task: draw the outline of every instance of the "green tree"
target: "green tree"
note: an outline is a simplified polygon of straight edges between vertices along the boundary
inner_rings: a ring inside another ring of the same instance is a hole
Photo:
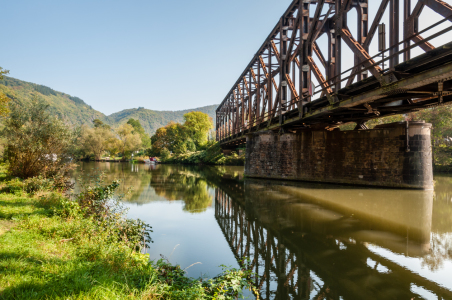
[[[4,116],[8,114],[9,110],[8,108],[8,104],[10,100],[5,94],[1,93],[0,94],[0,116]],[[7,74],[10,72],[8,70],[4,70],[1,66],[0,68],[0,80],[2,80],[4,79],[3,75]]]
[[[144,129],[141,124],[139,120],[136,120],[132,118],[130,118],[127,123],[133,127],[133,133],[136,133],[140,135],[142,142],[142,146],[145,150],[146,149],[151,147],[151,140],[149,136],[149,135],[146,134]]]
[[[190,112],[183,115],[185,121],[184,126],[189,136],[196,145],[197,147],[205,145],[208,139],[209,132],[213,127],[213,123],[212,118],[208,115],[198,111]]]
[[[78,137],[78,133],[70,128],[59,119],[53,116],[49,111],[49,105],[41,99],[35,97],[27,104],[20,104],[14,101],[10,105],[10,116],[4,120],[3,136],[7,139],[4,156],[9,163],[9,173],[13,176],[23,178],[27,178],[42,175],[46,177],[62,177],[66,176],[70,168],[75,141]]]
[[[111,130],[111,127],[103,122],[99,119],[94,119],[93,122],[94,128],[101,128],[99,127],[105,128],[109,130]]]
[[[134,151],[140,149],[142,143],[140,135],[136,133],[133,133],[134,128],[130,125],[128,124],[124,124],[122,125],[116,129],[116,132],[118,136],[118,144],[119,152],[122,152],[124,156],[129,157],[130,153]]]
[[[113,134],[109,128],[102,126],[91,128],[86,126],[82,126],[82,133],[80,139],[80,144],[85,154],[93,154],[96,160],[100,160],[105,151],[107,150],[110,142],[110,139],[114,138]]]
[[[107,144],[106,149],[109,153],[112,158],[114,158],[119,151],[120,147],[120,142],[116,137],[112,136],[107,140]]]

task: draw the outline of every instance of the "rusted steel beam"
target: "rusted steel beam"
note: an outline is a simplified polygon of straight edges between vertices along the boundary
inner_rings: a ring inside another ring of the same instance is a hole
[[[435,47],[427,41],[423,41],[425,40],[419,35],[414,35],[411,39],[416,43],[420,43],[419,46],[422,49],[426,52],[428,52],[434,49],[435,49]]]
[[[399,51],[399,9],[400,5],[399,4],[399,0],[390,0],[390,5],[389,24],[390,22],[389,29],[389,36],[390,56]],[[399,55],[392,57],[389,61],[389,65],[390,69],[393,69],[395,65],[399,64]]]
[[[298,29],[300,25],[300,18],[301,12],[302,11],[298,10],[298,14],[295,20],[295,22],[293,26],[292,33],[290,41],[287,52],[290,56],[292,54],[293,48],[297,34]],[[289,59],[289,62],[293,60],[291,59]]]
[[[283,120],[282,115],[285,110],[287,101],[287,83],[286,79],[287,69],[287,59],[286,55],[287,47],[287,19],[284,17],[280,19],[280,28],[279,37],[280,43],[279,62],[280,72],[279,81],[280,91],[278,99],[279,109],[278,111],[279,115],[279,123],[282,124]],[[275,50],[275,55],[277,52]]]
[[[389,2],[389,0],[382,0],[382,1],[375,17],[370,28],[366,39],[363,46],[365,48],[369,47],[375,33],[380,23],[386,9]]]
[[[274,52],[275,56],[276,57],[278,62],[280,62],[280,55],[275,43],[274,42],[274,41],[269,42],[271,43],[271,46]]]
[[[314,16],[311,21],[311,24],[309,32],[307,39],[307,47],[310,47],[315,39],[318,32],[317,26],[319,21],[320,15],[324,5],[325,1],[323,0],[319,0],[319,1],[316,7],[316,12],[315,10]]]
[[[449,4],[444,1],[438,0],[418,0],[439,14],[446,18],[452,16],[452,5]]]
[[[334,101],[333,97],[331,95],[333,92],[331,88],[316,65],[314,61],[311,56],[308,56],[308,60],[310,67],[311,67],[314,74],[314,75],[321,85],[323,90],[325,90],[327,94],[327,97],[330,103],[333,103]]]
[[[289,75],[290,74],[286,74],[286,78],[288,83],[289,88],[290,88],[292,93],[293,93],[295,98],[298,98],[298,93]]]
[[[381,69],[378,65],[374,65],[375,61],[371,58],[367,51],[355,40],[348,29],[342,28],[341,36],[342,36],[344,41],[355,54],[358,55],[363,62],[364,66],[369,67],[370,67],[370,72],[374,75],[377,80],[381,81],[382,70]]]
[[[265,63],[261,55],[260,58],[260,64],[262,67],[262,69],[264,72],[265,77],[268,79],[270,78],[269,72]],[[272,75],[271,78],[271,82],[273,83],[274,87],[277,91],[278,88],[278,86],[275,81]]]
[[[452,80],[452,64],[450,63],[446,65],[442,65],[431,70],[420,73],[409,78],[403,79],[392,84],[372,91],[366,92],[357,96],[343,100],[336,104],[335,109],[354,107],[360,105],[386,97],[389,94],[395,92],[401,92],[415,89],[446,79]],[[331,108],[327,106],[314,110],[306,116],[306,118],[315,116],[326,113],[331,113]]]
[[[273,89],[272,87],[273,77],[271,72],[270,71],[267,77],[267,84],[268,104],[269,118],[270,120],[273,116],[272,112],[273,110]],[[271,48],[269,47],[267,51],[268,51],[268,65],[271,70],[272,61]]]
[[[407,31],[407,29],[406,28],[408,23],[411,18],[411,0],[404,0],[404,11],[403,9],[404,17],[404,38],[405,42],[404,43],[404,47],[405,49],[409,47],[410,45],[410,41],[406,41],[407,37],[406,35]],[[406,51],[405,51],[403,56],[404,60],[404,61],[408,61],[411,57],[411,50],[409,49]]]
[[[327,67],[325,59],[319,47],[318,48],[318,44],[315,42],[313,45],[313,50],[315,54],[316,54],[320,61],[323,67],[325,68]]]

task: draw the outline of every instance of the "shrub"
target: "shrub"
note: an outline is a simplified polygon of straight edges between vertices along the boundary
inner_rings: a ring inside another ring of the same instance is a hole
[[[130,247],[138,251],[145,247],[147,243],[152,242],[150,234],[153,228],[139,219],[130,219],[126,218],[127,209],[122,206],[121,202],[122,196],[116,196],[115,191],[119,186],[119,181],[114,181],[108,185],[104,181],[105,176],[102,172],[101,174],[92,176],[86,181],[80,180],[81,188],[81,192],[75,196],[75,200],[84,216],[91,218],[100,224],[103,229],[110,232],[112,237],[125,243]],[[69,209],[76,209],[73,206]],[[67,209],[62,211],[66,213]]]
[[[161,156],[161,159],[165,160],[169,158],[171,154],[169,150],[167,148],[163,148],[161,151],[160,158]]]
[[[49,105],[42,100],[35,97],[29,104],[21,104],[17,102],[10,103],[10,116],[4,120],[5,127],[2,132],[7,141],[4,154],[4,158],[9,162],[9,175],[25,179],[40,175],[46,178],[55,177],[61,178],[67,176],[72,167],[71,161],[72,157],[71,153],[77,134],[56,117],[52,116],[49,110]]]
[[[6,182],[5,181],[5,185],[1,190],[2,193],[8,193],[17,195],[23,193],[24,191],[24,185],[22,181],[18,178],[14,178],[10,180]]]
[[[44,179],[42,176],[32,177],[27,179],[23,181],[24,189],[26,192],[33,195],[34,194],[41,191],[46,191],[53,190],[54,188],[54,184],[53,180],[45,178]]]

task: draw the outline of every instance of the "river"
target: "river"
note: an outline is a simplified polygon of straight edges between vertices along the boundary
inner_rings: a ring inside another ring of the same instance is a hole
[[[163,258],[181,266],[192,277],[206,276],[213,277],[221,272],[221,265],[239,267],[246,263],[257,275],[254,280],[260,291],[260,299],[452,299],[452,177],[435,176],[435,191],[423,191],[359,187],[243,178],[243,167],[158,165],[154,166],[123,163],[80,163],[74,177],[85,177],[101,171],[105,173],[107,181],[121,179],[120,193],[125,194],[124,201],[129,217],[142,219],[153,227],[153,242],[147,250],[152,260]]]

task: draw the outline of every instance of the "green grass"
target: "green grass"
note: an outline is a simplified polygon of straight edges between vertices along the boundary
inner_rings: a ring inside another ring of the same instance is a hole
[[[226,269],[222,275],[212,280],[203,280],[188,278],[179,266],[173,266],[162,261],[155,262],[149,261],[149,256],[132,250],[130,244],[108,235],[110,231],[103,229],[93,218],[88,218],[81,213],[62,214],[62,203],[67,203],[67,199],[56,192],[42,192],[34,196],[16,190],[14,194],[0,192],[0,299],[236,299],[237,291],[244,287],[250,287],[247,279],[252,274],[247,271]],[[7,180],[4,167],[0,165],[0,179]],[[0,190],[5,191],[3,187],[0,181]]]
[[[0,237],[0,299],[158,299],[165,287],[160,284],[157,271],[151,264],[147,264],[147,256],[133,252],[123,244],[110,241],[98,231],[90,220],[78,218],[68,219],[53,215],[49,208],[44,207],[40,200],[27,197],[0,193],[0,229],[3,233]]]

